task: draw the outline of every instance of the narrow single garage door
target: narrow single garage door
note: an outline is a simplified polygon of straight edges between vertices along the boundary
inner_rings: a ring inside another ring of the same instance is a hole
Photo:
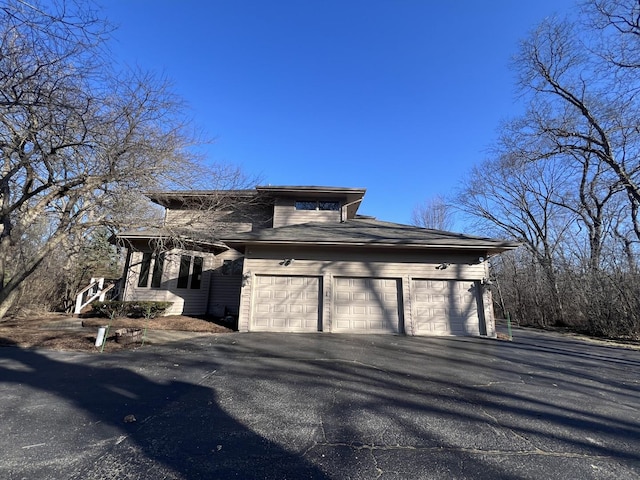
[[[318,331],[319,309],[319,298],[320,282],[318,277],[288,276],[268,276],[256,275],[255,280],[255,290],[254,305],[250,330],[257,331],[306,332]]]
[[[476,294],[477,289],[473,281],[443,280],[412,280],[412,317],[415,335],[479,335],[480,333]]]
[[[332,323],[332,331],[337,332],[366,333],[399,333],[398,292],[398,279],[342,277],[334,277],[334,303]]]

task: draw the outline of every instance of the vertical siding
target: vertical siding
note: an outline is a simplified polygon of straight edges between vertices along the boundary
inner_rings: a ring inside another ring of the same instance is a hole
[[[411,277],[408,275],[404,275],[401,280],[401,287],[403,304],[404,320],[404,333],[408,335],[414,335],[414,327],[412,311],[411,294]]]
[[[211,286],[209,296],[208,309],[208,313],[215,316],[222,316],[226,310],[232,314],[239,314],[242,274],[234,275],[223,275],[223,265],[225,260],[236,260],[244,257],[242,254],[235,250],[229,250],[216,256],[213,265],[211,272]]]
[[[487,288],[483,288],[483,297],[485,317],[486,328],[487,332],[486,331],[487,336],[492,337],[496,337],[495,320],[495,316],[493,307],[492,292]]]
[[[333,276],[328,273],[324,273],[322,281],[322,297],[323,301],[322,318],[322,330],[329,333],[332,329],[332,317],[331,313],[333,310]]]
[[[250,272],[247,267],[247,258],[245,255],[245,261],[243,275],[243,280],[241,285],[240,308],[238,322],[238,330],[241,332],[248,332],[252,314],[253,287],[255,279],[255,275]]]

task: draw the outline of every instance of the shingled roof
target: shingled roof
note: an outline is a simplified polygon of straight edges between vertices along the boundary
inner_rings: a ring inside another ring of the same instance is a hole
[[[483,237],[472,236],[388,222],[367,218],[356,218],[340,223],[308,223],[261,230],[256,232],[230,234],[220,239],[226,244],[234,248],[252,244],[287,245],[360,246],[394,247],[403,246],[411,248],[465,249],[483,250],[493,254],[519,247],[518,243]]]

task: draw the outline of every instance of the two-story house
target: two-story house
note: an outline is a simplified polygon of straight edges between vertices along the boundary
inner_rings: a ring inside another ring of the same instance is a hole
[[[119,235],[120,242],[128,247],[123,300],[158,300],[174,302],[169,314],[212,315],[237,314],[239,331],[386,333],[417,335],[496,335],[491,297],[488,287],[488,257],[519,246],[515,243],[380,221],[357,213],[366,189],[307,186],[262,186],[252,190],[231,191],[165,192],[150,195],[151,200],[165,208],[164,226],[156,231],[125,232]]]

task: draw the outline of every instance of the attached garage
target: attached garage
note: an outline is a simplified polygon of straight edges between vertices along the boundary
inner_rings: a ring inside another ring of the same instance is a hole
[[[453,280],[418,279],[412,281],[411,292],[412,317],[415,335],[480,335],[482,329],[478,309],[478,291],[477,282],[471,281]]]
[[[244,255],[238,331],[313,332],[360,334],[400,334],[428,336],[495,336],[491,294],[487,279],[489,275],[487,257],[516,246],[500,241],[384,222],[368,218],[354,218],[343,221],[293,224],[251,232],[234,234],[234,238],[224,238],[225,243]]]
[[[306,276],[256,275],[255,280],[255,296],[250,331],[296,332],[314,332],[319,330],[319,304],[321,283],[319,277]]]
[[[398,300],[398,291],[399,283],[398,279],[378,278],[334,277],[334,291],[332,332],[369,333],[398,333],[400,329],[400,320]]]

